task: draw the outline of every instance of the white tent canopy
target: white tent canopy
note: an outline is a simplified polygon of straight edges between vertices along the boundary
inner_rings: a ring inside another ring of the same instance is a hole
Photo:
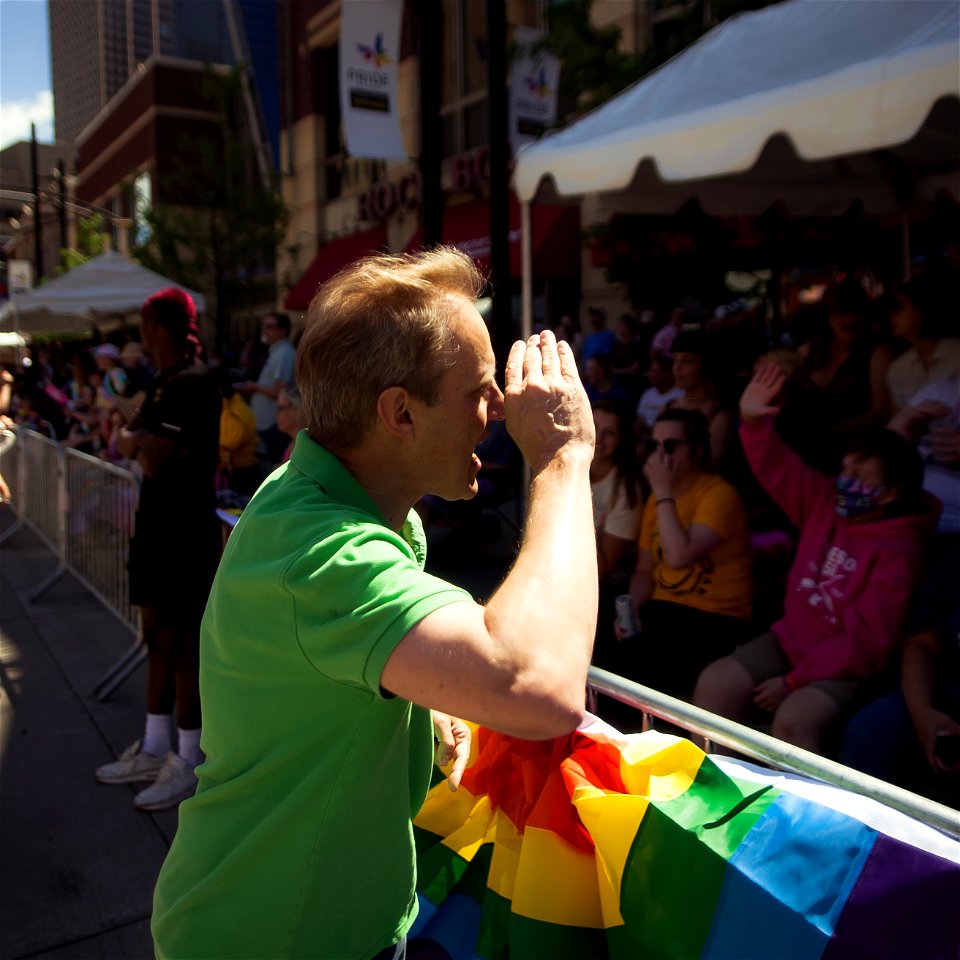
[[[158,290],[169,287],[184,289],[194,300],[198,313],[205,312],[205,300],[202,294],[190,290],[130,260],[116,252],[110,251],[97,256],[44,285],[17,295],[0,308],[0,326],[3,330],[73,332],[83,332],[96,322],[138,313],[145,299]]]
[[[729,18],[667,63],[585,117],[518,152],[513,183],[523,203],[523,328],[528,334],[532,323],[532,288],[529,226],[531,201],[595,194],[597,215],[620,213],[672,214],[694,196],[708,214],[758,214],[782,200],[790,213],[812,215],[842,214],[857,199],[869,212],[899,214],[906,225],[911,202],[932,198],[943,188],[960,198],[960,4],[955,0],[787,0],[779,4]]]
[[[747,213],[773,201],[799,174],[797,159],[810,163],[813,184],[838,179],[836,165],[818,166],[816,161],[851,156],[843,171],[851,186],[863,188],[870,170],[865,153],[898,147],[915,138],[939,99],[960,96],[960,5],[954,0],[789,0],[783,3],[729,18],[666,64],[584,118],[522,150],[517,159],[514,184],[521,200],[533,200],[546,177],[552,179],[556,195],[566,196],[611,191],[644,192],[647,212],[668,212],[693,195],[716,212]],[[956,189],[958,142],[955,112],[931,133],[922,150],[908,148],[903,158],[911,163],[931,161],[921,175],[939,173],[944,152],[954,160],[953,178],[946,183]],[[753,169],[770,141],[781,134],[796,150],[791,167],[784,145],[770,144],[775,155],[748,177],[736,177]],[[709,178],[728,178],[715,185],[691,183]],[[882,205],[889,205],[890,197],[867,197]],[[847,201],[853,198],[848,181],[845,187]],[[795,183],[794,194],[802,194],[803,184]],[[647,175],[644,190],[635,182]],[[650,196],[656,186],[665,197]]]

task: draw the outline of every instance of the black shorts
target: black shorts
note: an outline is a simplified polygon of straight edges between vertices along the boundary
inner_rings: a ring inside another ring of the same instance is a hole
[[[199,625],[216,571],[222,548],[222,535],[216,515],[177,530],[168,530],[165,534],[145,529],[139,524],[130,544],[128,563],[130,602],[135,605],[156,607],[157,625],[165,627]]]

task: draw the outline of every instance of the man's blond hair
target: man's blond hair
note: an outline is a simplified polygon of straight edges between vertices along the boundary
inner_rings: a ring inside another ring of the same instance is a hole
[[[455,294],[475,301],[485,282],[470,257],[451,247],[441,247],[416,254],[380,254],[369,256],[344,269],[321,288],[310,305],[297,359],[297,383],[303,399],[303,413],[313,440],[335,449],[350,449],[362,443],[375,422],[377,401],[384,388],[402,386],[414,397],[431,405],[437,401],[441,376],[454,363],[460,342],[448,326]]]

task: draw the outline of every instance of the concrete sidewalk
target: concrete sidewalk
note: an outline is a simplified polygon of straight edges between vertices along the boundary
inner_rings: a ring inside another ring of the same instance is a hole
[[[90,694],[98,680],[131,646],[134,636],[75,578],[67,573],[33,604],[25,596],[57,566],[55,556],[29,527],[24,526],[0,547],[0,909],[0,956],[5,960],[28,958],[152,958],[149,924],[154,883],[177,827],[177,808],[149,814],[135,810],[131,800],[142,784],[103,785],[94,780],[94,770],[143,734],[145,669],[142,665],[103,704]],[[488,539],[450,537],[447,531],[432,531],[428,569],[487,599],[514,557],[511,531],[506,529]],[[0,508],[0,534],[16,520],[10,509]]]
[[[94,781],[93,770],[114,758],[143,732],[143,665],[104,704],[89,695],[97,680],[133,643],[132,633],[72,576],[67,573],[32,605],[25,595],[57,565],[54,556],[30,528],[24,527],[0,547],[0,728],[2,732],[0,775],[0,955],[4,958],[148,958],[154,956],[149,930],[153,885],[176,828],[177,810],[142,814],[131,805],[138,784],[106,786]],[[9,510],[1,510],[0,530],[7,530],[15,519]]]

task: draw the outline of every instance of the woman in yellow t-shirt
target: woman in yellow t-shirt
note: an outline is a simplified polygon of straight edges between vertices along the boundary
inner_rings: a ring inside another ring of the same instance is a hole
[[[701,412],[676,408],[664,411],[655,423],[644,468],[652,492],[645,505],[638,544],[638,562],[629,589],[642,627],[633,637],[622,637],[621,672],[638,682],[674,696],[689,699],[701,669],[751,636],[751,557],[746,515],[736,489],[720,476],[705,472],[711,449],[706,419]]]

